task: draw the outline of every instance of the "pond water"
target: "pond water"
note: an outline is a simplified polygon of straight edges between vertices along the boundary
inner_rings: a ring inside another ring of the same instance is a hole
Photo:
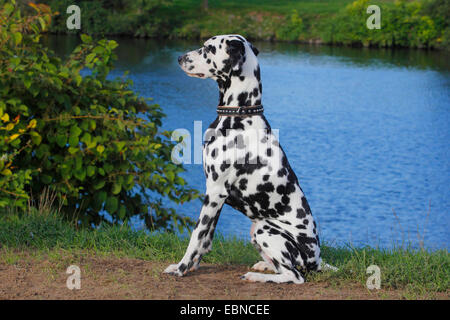
[[[319,226],[321,239],[335,245],[347,243],[356,246],[368,245],[388,248],[410,242],[415,247],[423,245],[430,249],[449,247],[450,171],[450,59],[447,53],[400,49],[390,50],[263,43],[255,44],[260,51],[259,57],[263,87],[263,101],[266,117],[274,129],[279,129],[279,139],[306,195]],[[202,121],[203,132],[216,117],[215,108],[218,101],[217,85],[214,81],[189,78],[178,67],[177,56],[200,46],[201,42],[172,41],[166,42],[144,39],[132,39],[118,38],[119,46],[117,50],[119,58],[115,74],[120,75],[128,69],[136,91],[160,104],[167,115],[162,128],[170,130],[181,128],[194,132],[194,121]],[[225,205],[216,230],[225,235],[249,239],[250,221],[245,216]],[[189,184],[203,192],[206,186],[201,164],[187,164],[184,176]],[[75,47],[76,38],[67,36],[53,36],[48,39],[51,47],[61,54],[66,54]],[[199,200],[174,207],[181,213],[194,218],[198,217],[201,205]],[[141,228],[140,222],[136,222],[134,227]]]

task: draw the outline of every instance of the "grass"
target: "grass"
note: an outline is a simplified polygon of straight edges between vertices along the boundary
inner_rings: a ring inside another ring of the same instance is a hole
[[[12,264],[16,263],[24,251],[31,252],[34,257],[46,257],[56,261],[64,260],[65,256],[111,255],[119,257],[137,258],[149,261],[163,261],[173,263],[181,259],[189,240],[170,233],[147,233],[143,231],[133,231],[129,226],[116,226],[102,225],[97,229],[76,229],[74,225],[65,221],[55,213],[43,213],[32,208],[28,213],[20,215],[16,214],[5,214],[0,217],[0,263]],[[333,247],[322,244],[322,257],[326,262],[339,268],[338,272],[311,273],[306,280],[325,281],[336,287],[350,283],[360,282],[364,286],[369,276],[366,272],[367,266],[376,265],[381,268],[381,285],[383,289],[400,289],[405,291],[404,297],[411,298],[449,291],[450,265],[450,258],[447,250],[430,251],[407,248],[381,249],[369,248]],[[234,238],[227,238],[219,235],[214,238],[212,251],[203,258],[204,262],[216,264],[230,264],[251,265],[259,260],[259,255],[249,242]]]
[[[353,0],[280,0],[276,1],[272,0],[228,0],[224,1],[220,0],[209,0],[209,9],[213,10],[218,9],[224,9],[239,12],[239,10],[254,10],[269,11],[282,14],[290,13],[294,9],[306,14],[327,14],[334,13],[349,3],[353,2]],[[200,8],[203,0],[176,0],[172,5],[178,9],[187,10],[192,10],[192,8]]]

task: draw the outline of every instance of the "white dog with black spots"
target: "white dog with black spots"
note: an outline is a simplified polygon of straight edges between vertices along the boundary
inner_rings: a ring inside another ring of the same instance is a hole
[[[240,278],[245,280],[261,282],[290,283],[303,284],[305,272],[318,271],[324,266],[333,269],[333,267],[321,263],[319,238],[316,225],[306,198],[277,138],[263,114],[246,114],[246,109],[261,107],[262,88],[259,65],[257,60],[258,50],[241,35],[219,35],[211,38],[205,42],[203,47],[180,56],[178,61],[182,69],[187,75],[204,79],[210,78],[215,80],[219,87],[219,106],[226,110],[240,110],[243,114],[226,115],[221,112],[207,130],[203,147],[203,162],[206,179],[206,195],[197,224],[191,236],[187,250],[181,261],[166,268],[165,273],[182,276],[189,272],[197,269],[203,255],[210,251],[215,230],[222,207],[225,203],[240,211],[252,220],[251,241],[264,259],[251,267],[257,271],[272,270],[274,274],[248,272]]]

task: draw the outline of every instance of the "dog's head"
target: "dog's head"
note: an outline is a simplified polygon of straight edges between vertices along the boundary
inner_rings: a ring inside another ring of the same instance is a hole
[[[187,53],[179,57],[178,61],[181,67],[189,76],[201,78],[211,78],[216,79],[230,76],[232,73],[238,76],[247,65],[252,68],[258,65],[257,60],[258,50],[249,42],[243,37],[239,35],[219,35],[208,39],[201,48]]]

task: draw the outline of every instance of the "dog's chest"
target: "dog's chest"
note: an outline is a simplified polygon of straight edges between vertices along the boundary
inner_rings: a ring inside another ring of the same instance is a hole
[[[226,169],[231,168],[238,169],[240,165],[264,165],[271,152],[266,149],[275,147],[273,142],[274,138],[269,125],[263,116],[242,117],[220,116],[210,126],[205,135],[203,154],[203,162],[207,173],[211,173],[212,169],[215,171],[219,170],[218,175]]]

